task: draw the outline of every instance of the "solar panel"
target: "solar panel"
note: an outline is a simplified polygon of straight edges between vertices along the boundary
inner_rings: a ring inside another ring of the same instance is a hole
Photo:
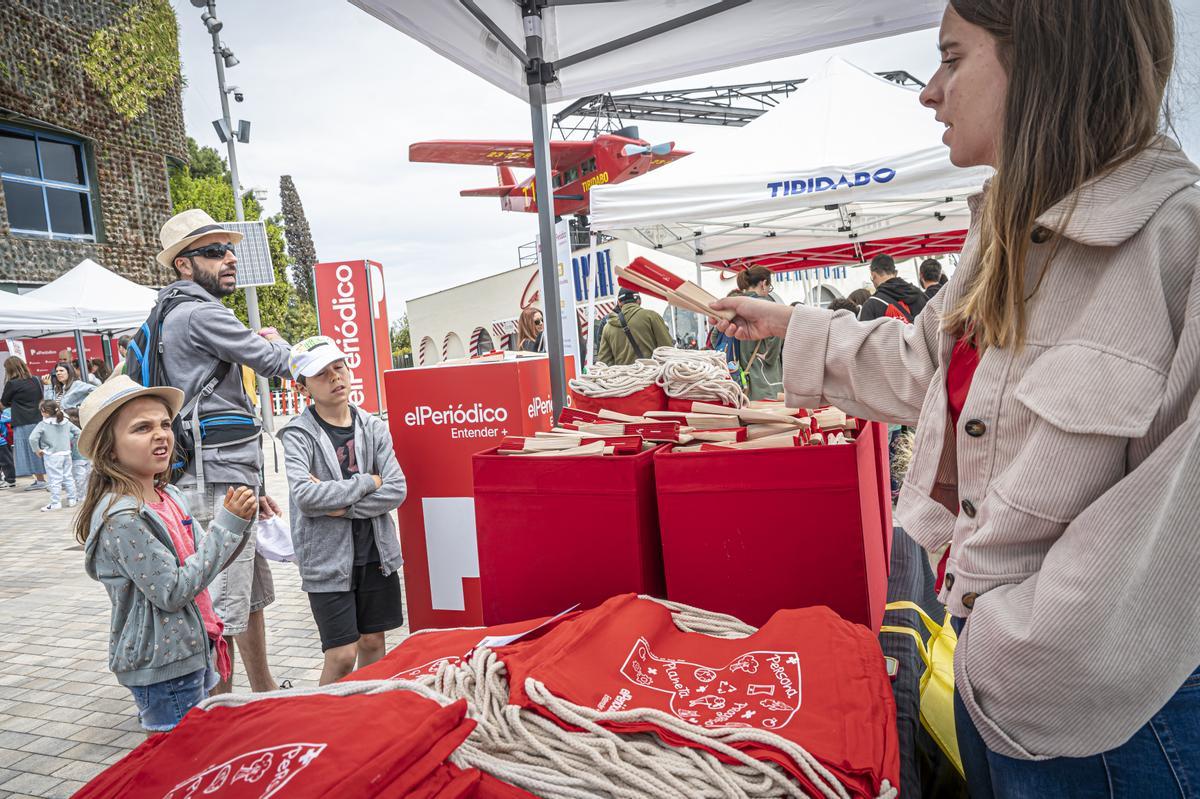
[[[265,226],[261,220],[248,222],[232,222],[222,223],[222,227],[231,231],[241,232],[245,237],[236,247],[237,265],[237,287],[273,285],[276,281]]]

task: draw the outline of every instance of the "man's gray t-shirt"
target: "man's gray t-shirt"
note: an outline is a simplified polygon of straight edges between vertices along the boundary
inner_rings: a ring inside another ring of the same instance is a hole
[[[211,394],[200,402],[199,415],[226,414],[256,417],[255,406],[243,387],[240,365],[246,365],[263,376],[291,377],[288,367],[291,345],[281,341],[269,342],[243,325],[232,311],[193,281],[177,281],[159,291],[159,301],[172,290],[179,290],[199,301],[180,304],[165,317],[162,334],[164,368],[170,384],[181,389],[189,399],[196,394],[222,361],[232,365]],[[259,486],[262,457],[262,440],[256,440],[205,450],[203,454],[205,481]],[[195,459],[180,484],[186,486],[195,482],[195,463]]]

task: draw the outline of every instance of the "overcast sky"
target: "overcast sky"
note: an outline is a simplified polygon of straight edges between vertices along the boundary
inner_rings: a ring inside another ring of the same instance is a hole
[[[242,186],[268,189],[267,211],[278,211],[279,175],[292,174],[304,206],[320,261],[369,258],[384,263],[390,315],[398,319],[406,300],[517,266],[517,246],[536,237],[535,215],[501,212],[497,199],[459,198],[458,189],[494,185],[494,170],[485,167],[409,164],[406,151],[411,142],[440,138],[529,138],[529,107],[346,2],[322,0],[218,0],[217,15],[225,24],[221,36],[242,63],[227,72],[227,82],[244,90],[245,102],[232,104],[233,118],[253,121],[250,143],[238,148]],[[674,81],[659,86],[690,87],[807,77],[833,53],[872,71],[905,70],[924,80],[937,68],[936,30],[928,31]],[[210,123],[221,115],[210,38],[189,0],[173,0],[178,15],[185,80],[184,109],[188,132],[201,144],[223,149]],[[1181,17],[1180,65],[1175,86],[1175,113],[1183,144],[1195,161],[1200,152],[1200,0],[1174,0]],[[673,140],[683,149],[727,148],[735,159],[738,130],[694,125],[641,125],[642,137],[655,142]],[[865,110],[862,124],[875,124],[887,136],[886,120],[872,120]]]

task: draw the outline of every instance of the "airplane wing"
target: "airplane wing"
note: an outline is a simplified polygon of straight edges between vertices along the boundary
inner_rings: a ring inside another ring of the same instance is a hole
[[[409,161],[414,162],[425,162],[534,168],[532,145],[531,141],[503,140],[479,141],[453,140],[438,140],[411,144],[409,150]],[[592,154],[593,146],[591,141],[552,141],[550,145],[551,155],[551,167],[555,170],[581,162]]]
[[[675,149],[664,155],[653,155],[650,169],[653,170],[691,154],[693,152]]]
[[[465,189],[460,191],[460,196],[465,197],[503,197],[507,196],[518,187],[515,185],[502,185],[498,186],[473,189]]]

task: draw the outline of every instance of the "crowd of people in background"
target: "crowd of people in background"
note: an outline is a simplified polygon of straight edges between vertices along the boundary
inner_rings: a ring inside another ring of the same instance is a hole
[[[65,467],[61,462],[60,427],[78,429],[78,409],[88,395],[111,374],[103,360],[97,359],[88,362],[89,374],[82,379],[69,351],[60,354],[61,359],[46,375],[34,376],[24,358],[11,354],[4,362],[4,387],[0,399],[0,488],[16,488],[18,477],[34,477],[33,481],[24,487],[25,491],[48,490],[52,497],[42,511],[62,509],[61,492],[65,487],[67,507],[74,506],[77,492],[82,492],[87,472],[87,459],[79,454],[72,437],[66,450],[68,457]]]

